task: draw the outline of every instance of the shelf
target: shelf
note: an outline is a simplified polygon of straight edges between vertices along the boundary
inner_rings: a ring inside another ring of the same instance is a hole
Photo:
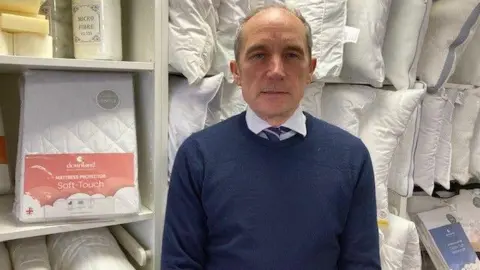
[[[139,214],[127,217],[122,217],[113,219],[106,221],[97,222],[91,221],[86,222],[82,221],[68,222],[62,222],[58,224],[47,225],[43,224],[27,224],[17,221],[12,212],[14,195],[5,195],[0,197],[0,242],[6,241],[14,239],[31,237],[58,233],[88,229],[122,224],[140,221],[148,220],[153,218],[153,212],[145,207],[144,206]]]
[[[0,55],[0,73],[18,72],[33,69],[67,70],[99,71],[153,71],[154,67],[154,63],[149,62],[113,61],[99,60],[86,60],[74,59],[52,58],[38,58],[30,57],[12,56]]]

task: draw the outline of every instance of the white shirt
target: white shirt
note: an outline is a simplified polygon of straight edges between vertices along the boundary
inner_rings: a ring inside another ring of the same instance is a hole
[[[284,140],[289,138],[293,136],[298,133],[305,137],[307,133],[306,124],[306,117],[303,113],[301,107],[299,106],[292,116],[283,124],[281,126],[285,127],[290,129],[292,131],[285,133],[280,136],[280,140]],[[267,139],[267,137],[263,132],[263,130],[272,126],[269,123],[257,116],[255,112],[249,107],[247,107],[246,114],[246,120],[248,128],[255,134]]]

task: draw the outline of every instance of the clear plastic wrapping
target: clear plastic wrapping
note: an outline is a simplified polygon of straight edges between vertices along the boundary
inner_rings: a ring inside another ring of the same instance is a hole
[[[73,58],[74,56],[73,34],[72,23],[72,9],[71,0],[48,0],[42,5],[40,13],[46,15],[46,17],[50,23],[50,35],[52,36],[53,48],[53,57],[58,58]]]

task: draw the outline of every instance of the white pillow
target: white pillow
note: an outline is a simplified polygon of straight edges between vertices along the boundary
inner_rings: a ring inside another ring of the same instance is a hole
[[[419,131],[421,104],[419,104],[414,110],[409,120],[404,133],[400,138],[396,149],[392,158],[392,163],[388,175],[388,188],[403,197],[411,197],[414,188],[413,173],[414,168],[413,164],[415,149]],[[425,88],[425,84],[418,83],[417,88]]]
[[[396,89],[406,89],[414,87],[416,79],[417,66],[419,57],[428,25],[428,21],[432,0],[398,0],[392,2],[390,9],[383,49],[383,56],[385,64],[385,68],[386,78],[394,85]]]
[[[326,84],[323,89],[321,99],[321,119],[339,127],[358,137],[361,117],[374,101],[375,97],[375,93],[369,86],[341,84]]]
[[[322,93],[321,116],[326,121],[340,127],[363,140],[371,155],[375,176],[378,219],[388,219],[388,201],[387,188],[389,172],[393,158],[393,154],[401,137],[405,131],[413,113],[420,102],[425,92],[425,88],[394,91],[390,91],[383,89],[375,89],[367,86],[357,85],[334,84],[325,86]]]
[[[466,184],[471,177],[469,170],[471,152],[471,148],[476,119],[480,110],[480,88],[475,88],[461,91],[460,97],[455,106],[452,124],[453,133],[452,134],[452,155],[451,178],[462,184]]]
[[[469,43],[478,25],[478,18],[480,11],[480,0],[465,0],[461,1],[453,0],[438,0],[433,2],[430,14],[428,29],[424,42],[418,65],[418,73],[419,79],[426,82],[429,88],[434,92],[442,88],[449,79],[466,47]]]
[[[442,127],[443,112],[446,102],[445,90],[434,94],[427,93],[422,103],[421,119],[419,128],[419,132],[414,159],[414,183],[430,195],[432,194],[434,186],[435,164],[435,160]]]
[[[452,122],[454,109],[454,105],[457,100],[458,94],[458,89],[456,88],[461,88],[461,86],[449,85],[447,84],[445,88],[446,94],[446,102],[443,110],[442,123],[435,159],[434,182],[439,184],[446,189],[450,189],[451,162],[452,158],[452,147],[451,143],[452,139]]]
[[[469,169],[470,174],[478,180],[480,179],[480,115],[478,116],[477,116],[473,137],[471,148],[470,160]]]
[[[47,246],[52,266],[52,270],[92,270],[96,269],[109,270],[136,270],[129,261],[116,240],[107,227],[101,227],[90,229],[73,231],[48,235],[47,238]]]
[[[241,89],[235,84],[224,81],[222,86],[217,93],[214,99],[209,103],[205,127],[209,127],[226,119],[242,112],[246,110],[247,106],[246,102],[244,101]]]
[[[321,100],[324,84],[324,83],[316,81],[311,83],[305,88],[304,92],[304,96],[301,103],[301,108],[302,106],[303,110],[320,119],[321,119]]]
[[[49,255],[47,250],[46,237],[44,236],[35,236],[37,237],[24,238],[11,240],[6,242],[7,249],[9,250],[11,262],[14,270],[28,270],[32,269],[39,270],[51,270]]]
[[[389,230],[380,233],[381,251],[382,255],[381,258],[382,270],[397,270],[401,269],[416,270],[421,270],[421,258],[419,238],[415,225],[413,222],[392,214],[390,214],[389,217],[390,223]]]
[[[347,5],[347,25],[359,29],[358,41],[355,43],[344,43],[343,66],[340,77],[342,81],[356,83],[367,83],[377,87],[381,87],[385,78],[385,69],[382,51],[391,1],[393,0],[348,0]]]
[[[187,79],[183,77],[171,75],[169,77],[169,130],[169,143],[168,147],[169,165],[169,172],[170,174],[178,149],[183,141],[193,133],[200,131],[204,128],[207,116],[207,111],[208,105],[213,99],[222,85],[224,75],[221,73],[214,76],[205,78],[197,83],[189,85]]]
[[[285,0],[249,0],[251,4],[250,3],[252,10],[257,8],[262,7],[266,5],[273,4],[285,3]]]
[[[237,30],[241,22],[253,8],[253,0],[222,0],[218,9],[218,15],[219,21],[216,34],[216,49],[212,64],[210,73],[224,73],[226,80],[231,83],[233,82],[233,76],[231,73],[229,66],[230,61],[235,59],[234,50],[234,44]]]
[[[211,0],[169,0],[169,64],[177,71],[181,73],[188,79],[188,83],[192,84],[197,82],[207,74],[211,67],[215,51],[215,38],[217,19],[218,17],[217,12]]]
[[[367,147],[371,155],[374,171],[376,186],[377,216],[381,220],[388,220],[388,195],[387,191],[389,171],[392,165],[393,156],[401,137],[404,133],[415,109],[420,103],[425,91],[424,87],[423,89],[410,89],[406,90],[390,91],[382,89],[375,89],[376,96],[375,100],[360,120],[359,136]]]
[[[475,85],[480,86],[480,48],[480,30],[478,27],[471,41],[466,48],[456,67],[455,71],[451,77],[450,81],[454,83]]]
[[[312,56],[317,58],[317,65],[313,75],[316,80],[320,80],[326,77],[335,77],[339,76],[342,68],[345,28],[347,17],[347,0],[338,0],[334,1],[320,0],[286,0],[286,4],[299,10],[310,25],[312,32],[313,45],[312,52]]]

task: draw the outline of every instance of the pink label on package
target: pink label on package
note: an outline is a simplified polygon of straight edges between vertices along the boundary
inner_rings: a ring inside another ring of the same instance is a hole
[[[24,193],[39,201],[41,206],[52,205],[57,199],[65,199],[74,194],[82,193],[90,195],[101,194],[106,197],[115,195],[118,190],[125,187],[134,187],[134,157],[133,153],[81,153],[77,154],[41,154],[27,155],[25,158]]]

